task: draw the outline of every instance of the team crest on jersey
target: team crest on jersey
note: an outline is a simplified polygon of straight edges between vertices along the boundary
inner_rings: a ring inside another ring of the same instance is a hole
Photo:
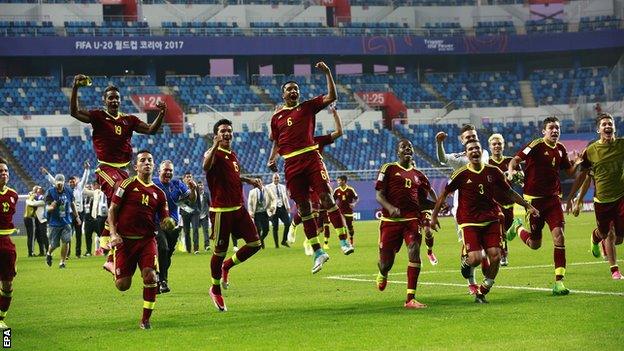
[[[229,159],[229,158],[226,154],[225,159]]]
[[[134,192],[139,191],[138,188],[134,187],[136,188],[133,188],[133,190]]]
[[[546,152],[545,150],[544,155],[549,156],[549,154],[547,150]]]

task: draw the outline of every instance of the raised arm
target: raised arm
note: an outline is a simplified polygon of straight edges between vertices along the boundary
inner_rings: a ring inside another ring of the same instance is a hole
[[[158,115],[154,121],[150,125],[144,122],[140,122],[135,129],[137,133],[155,135],[160,128],[164,119],[167,109],[166,103],[163,101],[158,101],[156,105],[160,110]]]
[[[86,75],[79,74],[74,77],[70,101],[70,115],[80,121],[84,123],[91,123],[91,117],[88,111],[80,109],[78,99],[78,90],[79,86],[78,82],[86,79]]]
[[[437,158],[440,163],[445,164],[447,163],[447,159],[446,154],[443,143],[447,136],[448,135],[444,132],[438,132],[435,137],[436,141]]]
[[[333,102],[337,99],[336,88],[335,83],[333,77],[329,68],[323,61],[316,63],[315,67],[319,69],[325,73],[327,81],[327,90],[328,90],[327,94],[323,96],[323,102],[325,106],[326,106]]]
[[[219,134],[218,134],[214,136],[213,140],[213,144],[211,148],[204,154],[203,166],[203,170],[207,172],[211,169],[214,164],[215,160],[215,155],[222,138]]]
[[[332,132],[331,135],[332,140],[336,140],[338,138],[343,135],[343,131],[341,118],[337,111],[336,107],[334,105],[330,105],[330,107],[329,108],[333,115],[335,126],[335,131]]]
[[[81,180],[78,184],[77,187],[80,192],[84,191],[84,186],[87,184],[89,176],[90,170],[90,165],[88,161],[85,161],[83,165],[84,167],[83,175],[82,176]]]

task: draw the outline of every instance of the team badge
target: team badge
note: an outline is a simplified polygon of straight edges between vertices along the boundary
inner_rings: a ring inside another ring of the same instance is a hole
[[[155,193],[152,193],[153,197],[157,200],[158,198],[157,193],[153,192]]]

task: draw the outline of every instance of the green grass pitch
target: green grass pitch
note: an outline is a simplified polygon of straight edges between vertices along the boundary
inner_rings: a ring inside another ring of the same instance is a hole
[[[429,306],[426,310],[404,311],[406,256],[405,248],[399,253],[386,291],[380,292],[373,286],[376,273],[378,222],[356,222],[356,252],[350,256],[340,254],[336,236],[332,236],[329,261],[320,273],[311,275],[311,259],[303,254],[300,229],[295,247],[274,249],[271,242],[253,258],[231,270],[231,286],[223,295],[230,311],[221,314],[214,308],[207,293],[210,281],[209,254],[191,255],[178,251],[174,256],[170,276],[171,293],[158,296],[152,320],[153,330],[145,331],[138,328],[142,305],[142,281],[136,273],[133,288],[123,293],[116,291],[110,275],[101,269],[103,257],[71,258],[65,270],[58,269],[58,249],[51,269],[46,266],[43,258],[27,258],[24,237],[14,238],[18,248],[18,274],[14,283],[13,301],[6,322],[12,329],[12,348],[19,350],[377,350],[621,350],[624,346],[624,281],[612,281],[607,262],[593,258],[589,252],[589,234],[594,225],[593,213],[568,218],[566,241],[568,267],[565,285],[573,291],[569,296],[553,297],[550,291],[554,278],[552,238],[546,235],[541,250],[532,251],[518,239],[510,243],[510,267],[503,267],[489,296],[490,305],[476,305],[470,296],[458,270],[460,249],[451,219],[443,219],[441,231],[436,234],[435,251],[440,261],[437,266],[431,266],[422,250],[423,266],[416,298]]]

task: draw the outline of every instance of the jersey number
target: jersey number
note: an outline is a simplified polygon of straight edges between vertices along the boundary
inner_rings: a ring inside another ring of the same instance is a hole
[[[10,206],[8,202],[3,202],[2,205],[2,211],[5,212],[9,212]]]
[[[319,173],[321,173],[321,176],[323,180],[327,180],[328,178],[327,172],[324,170],[323,170]]]
[[[288,118],[287,119],[287,126],[292,126],[293,122],[292,123],[292,118],[290,117]]]
[[[149,196],[146,194],[142,194],[142,197],[141,204],[148,206],[149,204]]]
[[[556,162],[555,157],[553,157],[552,162],[552,166],[554,167]]]
[[[117,135],[121,135],[122,133],[122,128],[121,126],[117,126],[116,124],[115,128],[115,132]]]
[[[479,189],[479,193],[482,194],[484,194],[484,188],[483,184],[478,184]]]
[[[236,172],[239,172],[239,168],[237,162],[233,162],[233,165]]]
[[[411,188],[412,184],[412,180],[407,178],[405,178],[405,188]]]

